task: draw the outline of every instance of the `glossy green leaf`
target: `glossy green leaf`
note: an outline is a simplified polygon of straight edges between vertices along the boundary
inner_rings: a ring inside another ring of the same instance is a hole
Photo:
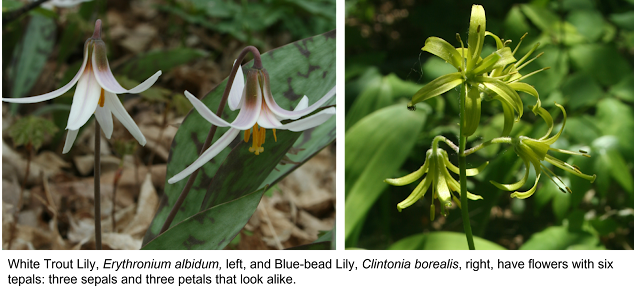
[[[574,66],[589,75],[595,78],[600,83],[605,86],[610,86],[618,83],[627,75],[631,74],[633,70],[626,59],[622,57],[618,50],[611,45],[603,44],[582,44],[572,47],[569,52],[571,60]]]
[[[404,238],[391,245],[388,249],[391,250],[468,250],[468,247],[465,234],[454,232],[433,232],[429,233],[421,233]],[[476,250],[504,250],[505,248],[493,242],[474,236],[474,243]]]
[[[346,132],[345,145],[345,174],[346,208],[345,235],[347,239],[361,222],[380,194],[388,186],[382,180],[394,177],[398,168],[402,165],[413,146],[421,130],[426,119],[426,111],[420,106],[417,111],[408,111],[405,104],[398,104],[375,111],[361,120]]]
[[[594,219],[590,221],[590,222],[594,228],[601,236],[606,236],[614,232],[618,229],[619,225],[613,218],[609,217],[604,219],[602,217],[600,218]]]
[[[11,97],[23,97],[27,95],[35,84],[48,58],[54,47],[56,36],[56,24],[53,19],[39,15],[33,15],[30,19],[22,39],[14,49],[12,62],[8,71],[8,75],[12,81],[12,86]]]
[[[160,70],[165,74],[175,67],[200,58],[206,57],[208,54],[200,50],[188,48],[177,48],[175,49],[149,52],[138,56],[128,62],[124,63],[121,67],[114,70],[117,74],[126,76],[135,80],[143,80]]]
[[[553,226],[532,235],[528,241],[522,245],[519,249],[526,250],[554,250],[577,249],[582,247],[588,249],[599,249],[599,239],[595,236],[586,232],[570,232],[567,228],[559,226]]]
[[[634,74],[630,74],[620,82],[610,88],[609,93],[622,100],[629,102],[634,102]]]
[[[613,22],[618,26],[622,28],[630,30],[634,30],[634,11],[627,11],[627,12],[611,14],[609,18]]]
[[[590,76],[584,73],[576,73],[567,77],[562,86],[562,91],[567,99],[567,106],[569,106],[571,111],[586,106],[595,105],[603,95],[604,93],[599,84]]]
[[[606,99],[602,99],[597,105],[595,119],[597,125],[602,132],[603,135],[614,135],[618,140],[619,149],[622,155],[630,161],[634,161],[634,153],[630,151],[634,149],[634,110],[628,105],[616,99],[610,98]]]
[[[576,27],[578,32],[585,37],[588,41],[593,42],[597,40],[601,36],[603,31],[604,23],[603,17],[599,11],[595,10],[574,10],[567,16],[567,20],[574,26]]]
[[[601,171],[602,178],[597,178],[597,183],[598,189],[601,195],[606,195],[610,184],[609,176],[615,181],[634,198],[634,180],[627,164],[625,160],[618,150],[618,145],[619,139],[614,136],[603,136],[592,142],[592,151],[597,158],[595,162],[595,168],[597,169],[597,173]]]
[[[386,81],[385,77],[382,77],[379,82],[368,86],[354,101],[348,113],[347,111],[345,125],[347,130],[355,124],[361,119],[371,113],[377,110],[390,105],[393,104],[392,86]]]
[[[256,191],[229,202],[210,208],[185,219],[178,223],[162,234],[146,244],[142,249],[147,250],[210,250],[223,249],[240,231],[244,227],[255,211],[266,188],[263,188]]]
[[[558,17],[551,11],[543,7],[535,5],[528,4],[519,5],[522,11],[531,22],[536,26],[543,31],[547,31],[552,30],[556,22],[558,21]]]
[[[335,86],[335,30],[321,35],[299,41],[262,54],[262,61],[269,74],[271,90],[275,100],[282,108],[293,109],[303,95],[307,95],[310,104],[314,103]],[[260,188],[267,184],[273,184],[299,166],[333,141],[336,135],[335,124],[335,116],[316,128],[305,130],[295,142],[291,153],[269,173],[264,181],[258,178],[259,186],[252,189]],[[167,180],[196,160],[209,131],[211,125],[193,109],[184,120],[173,140],[167,167]],[[198,213],[214,176],[232,148],[236,147],[242,135],[241,135],[227,148],[202,167],[181,209],[175,218],[174,224],[194,214]],[[165,184],[165,192],[156,215],[144,240],[146,242],[158,233],[171,208],[185,186],[187,178],[174,184]],[[202,102],[215,112],[218,106],[226,85],[226,79],[204,97]],[[266,151],[275,143],[270,130],[264,145],[265,151],[260,157],[273,154]],[[228,121],[233,121],[239,111],[232,112],[226,106],[223,118]],[[227,128],[218,128],[213,143],[226,132]],[[333,105],[336,97],[325,104]],[[252,65],[251,62],[244,66],[244,71]]]

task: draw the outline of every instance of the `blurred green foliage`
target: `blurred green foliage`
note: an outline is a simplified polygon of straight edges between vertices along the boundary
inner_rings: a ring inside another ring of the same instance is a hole
[[[584,172],[598,175],[594,183],[557,171],[558,176],[572,189],[572,194],[561,193],[556,185],[543,176],[536,193],[526,200],[510,199],[510,193],[497,190],[489,181],[514,182],[524,173],[523,163],[508,146],[488,147],[466,158],[468,169],[487,161],[492,162],[483,172],[467,182],[469,191],[483,196],[483,200],[468,202],[474,235],[511,249],[631,249],[634,245],[634,182],[632,174],[634,159],[634,5],[631,1],[563,0],[519,1],[485,1],[478,2],[486,9],[487,30],[516,43],[524,33],[528,32],[519,53],[520,57],[537,42],[541,44],[536,53],[545,53],[524,70],[530,72],[546,66],[552,68],[524,80],[536,87],[545,108],[554,116],[557,131],[561,125],[562,115],[554,106],[555,101],[567,107],[568,119],[563,135],[552,147],[570,150],[588,150],[592,158],[556,155],[560,159],[576,165]],[[389,126],[366,119],[410,97],[427,82],[455,70],[441,59],[420,50],[428,37],[437,36],[457,46],[456,32],[465,38],[472,2],[454,0],[429,2],[353,0],[346,2],[346,149],[352,131],[373,123],[376,132]],[[361,211],[363,221],[349,229],[346,222],[346,247],[416,249],[431,248],[398,240],[431,240],[445,244],[444,248],[457,248],[455,242],[467,243],[465,237],[452,239],[434,231],[455,231],[462,235],[462,221],[457,207],[448,216],[429,221],[429,194],[412,206],[399,213],[395,205],[411,194],[414,184],[396,188],[380,182],[380,195],[366,199],[372,206]],[[392,156],[407,154],[406,160],[389,177],[400,177],[417,169],[423,164],[425,152],[436,135],[442,135],[458,143],[458,90],[453,90],[416,106],[431,109],[421,130],[401,137],[403,144],[390,150],[380,150]],[[486,101],[482,106],[481,125],[467,144],[467,148],[498,136],[503,124],[501,104]],[[543,136],[547,126],[529,111],[525,111],[522,121],[515,126],[511,135]],[[353,186],[378,185],[358,180],[350,183],[346,173],[346,192]],[[483,56],[495,49],[493,40],[486,38]],[[536,100],[522,93],[523,104],[530,107]],[[356,204],[346,202],[346,212],[359,210]],[[446,147],[451,161],[457,164],[457,155]],[[416,143],[411,147],[404,142],[413,137]],[[535,174],[531,169],[528,184],[535,180]],[[373,134],[355,140],[368,142]],[[373,171],[383,170],[383,166],[372,166]],[[392,128],[386,132],[399,132]]]
[[[188,1],[172,0],[164,5],[160,5],[159,9],[182,18],[188,23],[202,26],[210,30],[224,34],[228,34],[238,40],[258,46],[265,46],[263,37],[272,31],[288,31],[293,39],[302,39],[334,29],[335,23],[335,0],[274,0],[252,1],[218,0],[214,1],[204,0],[194,0]]]

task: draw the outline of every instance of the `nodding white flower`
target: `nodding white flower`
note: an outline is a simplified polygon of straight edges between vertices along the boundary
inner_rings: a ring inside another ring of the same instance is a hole
[[[97,20],[93,36],[86,41],[84,47],[84,58],[83,63],[75,77],[66,85],[52,92],[36,96],[23,98],[2,98],[2,101],[16,103],[37,103],[58,97],[65,93],[77,84],[66,128],[68,130],[63,153],[67,153],[71,148],[81,127],[87,122],[94,113],[106,137],[110,140],[113,130],[112,113],[142,146],[146,145],[146,139],[132,118],[127,112],[116,94],[127,93],[139,93],[145,91],[154,84],[162,72],[159,71],[139,85],[132,89],[128,90],[122,87],[115,79],[110,69],[106,54],[106,45],[101,39],[101,20]]]
[[[54,6],[55,7],[67,8],[75,6],[83,2],[88,2],[93,0],[50,0],[50,1],[43,2],[42,7],[52,10]],[[37,1],[35,0],[31,0],[31,2]]]
[[[583,151],[577,152],[550,147],[560,136],[565,126],[566,118],[566,113],[564,107],[556,103],[554,104],[561,109],[563,114],[563,121],[562,126],[558,133],[549,138],[548,137],[553,130],[554,122],[549,112],[537,105],[532,110],[544,119],[548,127],[547,133],[539,139],[535,139],[523,136],[513,138],[511,143],[515,152],[523,161],[526,169],[525,174],[521,180],[513,184],[501,184],[491,180],[491,183],[500,189],[507,191],[515,191],[510,196],[522,199],[532,196],[536,190],[537,184],[543,171],[559,188],[563,192],[573,193],[563,182],[563,181],[542,163],[545,161],[572,174],[592,182],[596,179],[596,175],[588,175],[584,174],[574,165],[569,164],[547,153],[549,151],[553,151],[566,154],[575,155],[580,155],[586,157],[590,157],[590,155]],[[526,183],[531,164],[535,170],[537,176],[534,184],[532,188],[525,192],[516,191]]]
[[[288,130],[298,132],[318,126],[327,121],[335,112],[335,107],[327,108],[311,116],[299,119],[313,112],[335,95],[335,86],[327,94],[312,105],[308,107],[308,99],[305,95],[294,110],[290,111],[282,108],[275,102],[270,89],[269,76],[266,70],[262,68],[252,68],[248,70],[246,77],[246,86],[243,77],[243,72],[240,66],[228,97],[228,103],[231,110],[241,109],[233,123],[227,122],[208,109],[200,100],[185,90],[185,95],[200,114],[204,118],[212,124],[221,127],[229,127],[231,128],[211,146],[195,161],[185,169],[167,181],[172,184],[185,178],[209,161],[230,144],[238,135],[240,131],[244,129],[244,139],[247,143],[252,136],[252,145],[248,150],[256,155],[263,153],[266,134],[266,129],[271,129],[276,140],[276,129]],[[280,121],[288,119],[295,121],[284,124]]]
[[[448,169],[459,175],[459,169],[449,161],[447,151],[437,147],[437,141],[433,141],[432,148],[427,151],[425,163],[416,171],[401,178],[385,179],[384,182],[394,186],[402,186],[412,183],[427,174],[410,195],[403,201],[397,204],[397,209],[400,211],[412,205],[417,201],[422,198],[431,186],[432,190],[430,216],[433,221],[435,211],[434,200],[438,199],[441,204],[440,208],[443,215],[446,215],[446,209],[452,206],[451,199],[460,207],[460,200],[453,194],[453,190],[460,195],[460,184],[449,173]],[[466,176],[472,176],[476,175],[488,165],[488,161],[479,167],[466,170]],[[467,191],[467,198],[474,200],[482,199],[482,197],[471,193]]]

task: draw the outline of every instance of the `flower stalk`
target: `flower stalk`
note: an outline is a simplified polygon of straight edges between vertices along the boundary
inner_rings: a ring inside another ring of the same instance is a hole
[[[262,68],[261,54],[255,46],[248,46],[242,50],[232,68],[222,97],[216,115],[220,117],[224,111],[224,108],[229,96],[230,91],[241,63],[247,53],[252,53],[254,57],[254,63],[253,68]],[[160,234],[166,231],[170,226],[192,187],[200,168],[197,168],[190,176],[186,183],[186,184],[169,214],[161,229]],[[201,155],[211,146],[211,142],[217,129],[217,125],[212,125],[202,148],[198,154]]]
[[[101,129],[98,121],[95,119],[95,134],[94,147],[95,151],[94,158],[94,213],[95,235],[95,245],[97,250],[102,250],[101,227],[101,208],[100,185],[100,145]]]
[[[464,82],[461,89],[459,102],[460,106],[460,125],[459,148],[459,171],[460,195],[467,195],[466,174],[466,159],[465,150],[467,138],[465,134],[465,114],[467,91],[467,83]],[[464,229],[467,239],[469,250],[475,250],[472,232],[470,223],[468,207],[468,197],[461,197],[460,201],[461,203],[461,211]]]

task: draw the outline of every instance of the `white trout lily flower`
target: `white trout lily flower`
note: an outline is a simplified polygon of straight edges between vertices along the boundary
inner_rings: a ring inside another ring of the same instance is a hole
[[[200,100],[185,90],[185,95],[200,114],[204,118],[212,124],[221,127],[229,127],[231,128],[203,153],[200,157],[184,170],[168,180],[168,183],[173,184],[185,178],[209,161],[225,148],[238,136],[240,131],[244,129],[244,139],[247,143],[252,135],[252,145],[248,150],[257,156],[265,150],[261,145],[265,143],[266,129],[271,129],[276,140],[275,133],[276,129],[288,130],[296,132],[303,131],[320,125],[328,120],[335,112],[335,107],[327,108],[311,116],[302,119],[298,119],[313,112],[335,95],[335,86],[327,94],[312,105],[308,107],[308,98],[304,96],[295,109],[291,111],[281,108],[275,101],[271,93],[269,82],[269,76],[266,70],[253,68],[248,70],[245,85],[242,68],[240,66],[228,97],[228,103],[231,110],[241,109],[233,123],[227,122],[208,109]],[[284,124],[280,121],[289,119],[294,121]]]
[[[115,79],[110,69],[106,54],[106,44],[100,39],[101,33],[101,21],[97,20],[93,36],[85,42],[83,63],[75,77],[66,85],[52,92],[36,96],[23,98],[2,98],[3,102],[22,103],[37,103],[58,97],[65,93],[77,83],[66,128],[68,130],[63,153],[67,153],[71,148],[81,127],[87,122],[94,113],[106,137],[110,140],[113,130],[112,113],[142,146],[146,145],[146,139],[132,118],[127,112],[116,94],[129,93],[139,93],[145,91],[154,84],[162,72],[158,72],[133,89],[128,90],[122,87]]]

